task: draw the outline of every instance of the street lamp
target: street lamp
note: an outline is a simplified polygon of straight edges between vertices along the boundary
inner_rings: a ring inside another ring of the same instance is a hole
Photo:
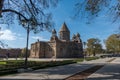
[[[96,48],[94,44],[93,47],[93,54],[94,58],[96,55],[95,48]]]
[[[27,67],[28,57],[27,59],[28,55],[28,48],[29,36],[29,32],[32,30],[36,30],[37,24],[38,26],[36,19],[33,17],[30,18],[26,20],[21,20],[21,23],[23,27],[27,30],[27,39],[26,46],[25,59],[24,68],[27,69],[28,65]]]
[[[83,42],[83,51],[84,57],[84,61],[86,61],[85,58],[85,48],[86,42]]]
[[[25,52],[26,50],[25,54],[25,58],[24,67],[26,70],[28,66],[27,67],[28,57],[27,59],[28,53],[28,48],[29,36],[30,29],[29,26],[29,21],[24,20],[20,21],[22,22],[22,26],[26,28],[27,32],[27,39],[26,48]],[[25,27],[26,26],[28,27]]]

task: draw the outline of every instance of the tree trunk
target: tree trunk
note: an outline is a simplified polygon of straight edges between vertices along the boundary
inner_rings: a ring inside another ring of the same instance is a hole
[[[25,60],[24,68],[27,69],[28,67],[27,62],[28,64],[28,57],[27,59],[28,55],[28,49],[29,37],[29,26],[28,24],[27,33],[27,40],[26,47]]]

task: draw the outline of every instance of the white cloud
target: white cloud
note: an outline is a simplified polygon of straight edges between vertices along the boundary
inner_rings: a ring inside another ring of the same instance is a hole
[[[1,30],[0,33],[2,33],[2,35],[0,35],[0,40],[8,40],[13,41],[11,40],[16,40],[16,37],[15,32],[14,34],[11,30],[5,29],[7,30]]]
[[[32,36],[32,38],[37,40],[38,39],[41,41],[47,41],[49,40],[39,36]]]

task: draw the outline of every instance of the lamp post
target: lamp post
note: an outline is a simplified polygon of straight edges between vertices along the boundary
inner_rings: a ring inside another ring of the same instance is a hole
[[[25,60],[25,69],[27,69],[27,64],[28,60],[27,56],[28,58],[28,48],[29,36],[29,25],[28,23],[27,32],[27,40],[26,47]]]
[[[84,59],[84,63],[86,61],[85,56],[85,48],[86,42],[83,42],[83,49]]]
[[[97,46],[93,45],[93,55],[95,58],[96,54],[95,49],[96,47]]]
[[[25,60],[24,65],[24,69],[27,69],[28,65],[27,67],[28,59],[28,48],[29,36],[30,29],[29,24],[29,20],[27,24],[27,21],[22,21],[22,26],[28,26],[26,27],[25,27],[27,31],[27,40],[26,44],[26,48],[25,52],[26,50],[25,55]]]

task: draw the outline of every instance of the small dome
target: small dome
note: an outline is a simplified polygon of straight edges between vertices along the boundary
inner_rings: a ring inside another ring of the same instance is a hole
[[[75,39],[76,37],[76,35],[74,33],[72,38]]]
[[[52,33],[56,33],[56,30],[54,29],[53,28]]]
[[[75,35],[78,37],[80,37],[80,34],[78,33]]]

